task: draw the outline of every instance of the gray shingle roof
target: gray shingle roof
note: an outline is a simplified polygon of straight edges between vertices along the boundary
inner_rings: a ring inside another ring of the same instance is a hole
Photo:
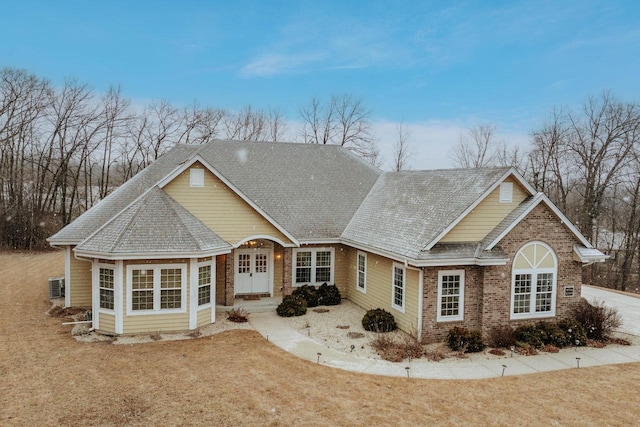
[[[116,215],[145,192],[168,174],[183,161],[195,153],[201,147],[197,146],[180,145],[169,151],[125,183],[108,196],[47,240],[52,244],[75,244],[79,243]]]
[[[460,259],[467,259],[490,260],[505,259],[506,255],[501,248],[495,248],[490,251],[483,251],[481,243],[465,242],[460,243],[437,243],[431,250],[425,251],[421,251],[418,257],[419,260],[430,261],[434,261]]]
[[[505,174],[510,168],[479,168],[385,173],[378,180],[344,232],[343,237],[347,240],[388,251],[413,259],[418,259],[422,250]]]
[[[364,162],[361,158],[339,146],[286,143],[243,143],[228,141],[220,141],[204,147],[197,153],[279,224],[300,241],[320,239],[338,239],[382,171]]]
[[[117,215],[101,229],[77,246],[75,251],[98,252],[112,254],[150,253],[196,253],[228,249],[232,247],[222,239],[157,186],[154,187]]]

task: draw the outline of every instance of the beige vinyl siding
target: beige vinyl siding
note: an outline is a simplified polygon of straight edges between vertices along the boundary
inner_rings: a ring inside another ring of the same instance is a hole
[[[418,322],[419,280],[420,270],[406,268],[405,300],[405,313],[401,312],[391,306],[392,298],[392,278],[394,261],[390,259],[367,252],[366,283],[366,295],[356,289],[356,249],[351,249],[346,257],[351,265],[348,282],[348,298],[353,302],[366,310],[381,308],[393,314],[400,329],[409,333],[417,333]]]
[[[205,326],[211,323],[211,309],[210,307],[198,311],[197,314],[197,327],[200,327]]]
[[[141,260],[125,261],[123,271],[124,294],[123,295],[123,334],[147,333],[160,332],[184,331],[189,329],[189,303],[190,299],[189,294],[190,287],[188,283],[190,276],[188,259],[175,259],[171,260]],[[184,313],[165,313],[159,312],[151,314],[135,315],[127,315],[127,300],[129,296],[129,283],[127,283],[126,271],[128,265],[152,265],[154,264],[187,264],[186,305]]]
[[[70,292],[71,298],[70,305],[76,307],[92,307],[92,263],[88,261],[79,260],[74,257],[73,247],[71,248],[70,267],[70,285],[66,284],[67,288],[66,291]]]
[[[526,190],[518,184],[514,178],[510,177],[503,182],[513,182],[513,197],[511,203],[500,203],[500,185],[495,189],[472,211],[440,240],[440,242],[473,242],[481,240],[491,231],[514,209],[528,196]]]
[[[164,191],[210,228],[224,240],[234,245],[252,236],[262,235],[274,237],[286,243],[291,243],[282,233],[247,203],[209,171],[205,170],[204,187],[190,187],[190,168],[174,179],[164,187]],[[204,168],[200,163],[195,163],[191,168]]]
[[[115,333],[115,316],[116,315],[102,312],[99,312],[99,328],[100,332]]]
[[[348,278],[351,267],[350,260],[350,248],[342,245],[335,246],[335,257],[336,263],[334,275],[334,284],[340,289],[341,296],[346,297],[348,290]]]

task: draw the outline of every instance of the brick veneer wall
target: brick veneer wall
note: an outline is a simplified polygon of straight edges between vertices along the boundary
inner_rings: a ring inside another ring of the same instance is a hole
[[[283,290],[282,292],[283,296],[289,295],[293,292],[292,283],[292,247],[286,247],[282,249],[284,253],[283,272]]]
[[[226,256],[225,271],[225,297],[224,306],[234,306],[234,261],[235,257],[233,251]]]
[[[475,329],[482,323],[483,303],[483,271],[482,267],[476,266],[468,266],[462,267],[458,266],[430,267],[424,269],[424,293],[423,316],[423,338],[429,342],[434,342],[441,341],[445,339],[449,330],[455,326],[465,327],[471,329]],[[437,322],[437,314],[439,307],[437,295],[438,289],[438,272],[445,270],[460,270],[465,269],[464,296],[464,316],[462,321],[457,321]]]
[[[571,306],[581,298],[582,264],[573,260],[573,246],[578,242],[573,234],[549,208],[541,203],[507,235],[502,239],[499,245],[510,259],[505,266],[465,266],[465,293],[464,320],[457,322],[436,322],[438,270],[457,269],[462,267],[424,268],[423,338],[430,342],[443,340],[452,327],[458,325],[473,329],[481,329],[485,339],[492,328],[504,325],[518,326],[525,323],[533,323],[543,320],[557,320],[568,317]],[[556,317],[514,321],[510,320],[511,282],[512,262],[515,255],[522,246],[531,241],[540,241],[549,245],[555,253],[558,260],[557,273]],[[565,286],[574,286],[574,296],[564,297]]]

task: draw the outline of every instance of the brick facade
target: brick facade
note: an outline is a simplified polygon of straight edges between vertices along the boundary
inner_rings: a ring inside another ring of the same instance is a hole
[[[233,250],[231,253],[227,254],[226,258],[225,267],[225,295],[224,306],[233,306],[235,297],[234,290],[234,259],[235,259]]]
[[[573,245],[579,243],[573,234],[559,218],[544,204],[540,204],[507,235],[498,244],[510,259],[505,266],[430,267],[424,269],[423,338],[429,342],[441,341],[446,338],[448,331],[455,326],[461,326],[473,329],[480,329],[486,338],[490,330],[495,327],[505,325],[517,326],[524,323],[533,323],[543,320],[556,320],[567,317],[570,309],[580,298],[581,290],[582,264],[573,260]],[[527,243],[540,240],[550,246],[555,253],[558,261],[557,269],[556,314],[554,318],[539,318],[528,320],[510,320],[510,309],[512,281],[512,262],[519,249]],[[443,322],[436,322],[437,301],[438,271],[457,269],[465,269],[464,310],[464,317],[463,321]],[[574,296],[565,297],[564,289],[568,286],[574,286]]]
[[[292,281],[292,252],[293,252],[291,247],[282,248],[284,253],[283,274],[283,296],[289,295],[293,292]]]

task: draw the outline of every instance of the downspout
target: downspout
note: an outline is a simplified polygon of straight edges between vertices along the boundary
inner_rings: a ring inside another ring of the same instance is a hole
[[[422,339],[423,319],[423,311],[424,289],[424,268],[419,268],[419,284],[418,307],[418,324],[417,322],[418,338],[421,342]]]

